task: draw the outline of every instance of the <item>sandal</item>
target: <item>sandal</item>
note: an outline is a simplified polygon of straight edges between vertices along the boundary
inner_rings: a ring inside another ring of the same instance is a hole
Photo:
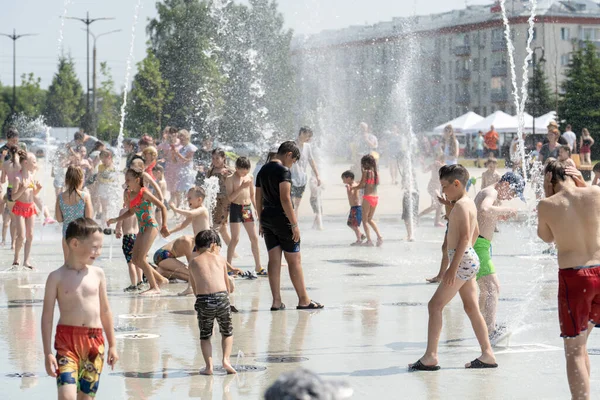
[[[376,244],[377,247],[381,247],[383,243],[383,238],[378,238]]]
[[[286,309],[286,307],[284,303],[281,303],[280,307],[279,308],[275,307],[271,307],[270,310],[271,311],[282,311]]]
[[[234,305],[230,305],[230,311],[233,313],[239,313],[239,311]]]
[[[131,285],[126,288],[122,290],[125,292],[131,292],[138,291],[138,286],[136,285]]]
[[[491,364],[485,363],[478,359],[476,359],[471,362],[469,367],[465,367],[465,368],[470,369],[480,369],[497,368],[498,364],[497,363]]]
[[[268,276],[268,273],[266,269],[262,268],[259,272],[256,273],[257,276],[265,277]]]
[[[441,367],[439,365],[431,366],[426,365],[422,363],[420,359],[418,361],[413,364],[409,366],[409,371],[436,371],[440,370]]]
[[[323,309],[324,307],[325,306],[321,304],[311,300],[309,304],[305,306],[298,305],[297,308],[297,310],[310,310]]]

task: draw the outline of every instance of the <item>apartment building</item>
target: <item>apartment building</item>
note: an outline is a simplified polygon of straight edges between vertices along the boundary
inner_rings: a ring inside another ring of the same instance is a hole
[[[423,131],[471,110],[485,116],[499,110],[514,114],[515,110],[507,44],[500,6],[497,2],[444,13],[406,18],[399,18],[369,26],[355,26],[336,31],[328,31],[294,40],[292,57],[296,66],[297,81],[304,96],[317,98],[320,104],[331,104],[332,113],[353,123],[357,120],[371,119],[372,123],[382,127],[402,118],[395,115],[398,106],[392,99],[400,93],[410,94],[415,125]],[[531,47],[535,49],[535,61],[543,67],[553,91],[558,94],[572,52],[588,40],[600,45],[600,4],[587,0],[538,0]],[[529,27],[528,20],[531,13],[529,0],[506,0],[516,65],[517,85],[521,86]],[[302,101],[299,105],[305,111],[315,106],[316,102]],[[527,75],[532,76],[531,62],[527,69]],[[409,82],[400,82],[404,77]]]

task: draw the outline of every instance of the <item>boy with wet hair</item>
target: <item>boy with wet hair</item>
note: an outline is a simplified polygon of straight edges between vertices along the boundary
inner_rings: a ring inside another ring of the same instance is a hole
[[[571,150],[569,146],[567,145],[560,145],[558,149],[558,158],[557,156],[558,161],[563,162],[568,166],[575,167],[576,169],[576,165],[575,163],[571,158]]]
[[[50,273],[46,282],[41,324],[46,373],[57,379],[59,399],[69,399],[94,397],[97,393],[104,360],[105,345],[103,334],[103,329],[109,346],[107,362],[113,368],[119,358],[116,351],[113,323],[113,318],[106,291],[106,279],[103,269],[91,265],[100,254],[103,240],[102,230],[91,218],[79,218],[69,224],[66,233],[66,242],[69,249],[65,265]],[[55,342],[56,356],[51,352],[51,336],[53,325],[55,302],[58,302],[60,316],[56,330]]]
[[[218,255],[218,247],[220,247],[220,240],[218,234],[213,230],[203,230],[196,235],[195,242],[197,250],[200,254],[189,263],[189,275],[191,287],[196,298],[195,309],[198,315],[198,321],[200,332],[201,348],[206,366],[200,373],[204,375],[213,375],[213,369],[211,337],[213,332],[214,320],[217,320],[222,337],[223,367],[229,374],[237,374],[230,362],[230,358],[233,342],[233,331],[231,309],[229,298],[230,284],[228,277],[226,260]]]
[[[351,244],[351,246],[357,246],[361,245],[365,237],[360,230],[360,226],[362,222],[362,203],[359,191],[352,189],[359,185],[355,181],[355,176],[353,172],[349,170],[343,172],[341,176],[342,180],[345,185],[349,203],[351,209],[348,217],[347,224],[354,232],[356,236],[356,241]]]
[[[463,302],[465,311],[471,322],[474,331],[481,348],[481,356],[466,364],[465,368],[494,368],[498,366],[491,346],[485,321],[479,309],[476,283],[474,279],[479,269],[479,259],[472,246],[479,233],[477,222],[477,212],[475,204],[469,197],[465,189],[469,176],[468,171],[461,165],[448,165],[441,168],[439,172],[440,182],[443,192],[454,205],[448,217],[449,222],[447,238],[448,254],[450,264],[443,277],[443,282],[437,289],[428,305],[429,313],[427,348],[424,356],[416,362],[408,366],[410,371],[434,371],[439,370],[437,351],[443,323],[442,316],[444,308],[458,292]]]
[[[544,171],[544,187],[546,198],[541,200],[538,205],[538,237],[548,243],[555,243],[558,250],[559,281],[558,294],[558,310],[561,336],[564,341],[568,380],[573,399],[591,399],[590,376],[590,361],[587,350],[587,341],[595,325],[600,323],[600,201],[600,189],[596,186],[587,187],[579,171],[559,161],[551,161],[546,164]]]
[[[496,170],[498,162],[496,158],[489,158],[484,164],[487,170],[482,173],[482,178],[481,191],[485,188],[498,182],[501,176],[499,174]]]

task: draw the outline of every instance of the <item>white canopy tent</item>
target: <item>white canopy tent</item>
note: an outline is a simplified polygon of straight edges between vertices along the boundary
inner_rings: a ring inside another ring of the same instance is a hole
[[[500,133],[505,133],[516,132],[518,123],[516,118],[499,110],[489,116],[479,122],[464,130],[465,133],[476,133],[479,131],[487,132],[493,124],[496,131]]]
[[[463,133],[466,129],[483,120],[483,117],[471,111],[446,123],[440,125],[434,128],[434,133],[438,134],[442,133],[444,129],[447,125],[451,125],[456,133]]]

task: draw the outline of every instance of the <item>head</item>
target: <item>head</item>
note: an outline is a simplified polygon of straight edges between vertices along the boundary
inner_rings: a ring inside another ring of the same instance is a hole
[[[308,142],[312,139],[313,135],[313,133],[312,129],[306,126],[300,128],[298,136],[299,140],[299,141],[303,143]]]
[[[143,138],[139,140],[138,145],[139,150],[142,152],[147,148],[153,144],[147,140]]]
[[[87,158],[87,149],[85,146],[81,145],[76,147],[76,152],[80,154],[81,158],[83,159]]]
[[[205,136],[203,140],[202,141],[202,145],[203,149],[207,150],[213,148],[213,138],[210,136]]]
[[[157,159],[158,155],[157,149],[153,146],[148,146],[142,151],[142,155],[146,163],[149,164],[153,162]]]
[[[164,141],[168,139],[168,137],[170,130],[171,127],[169,126],[167,126],[163,129],[162,134],[162,140]]]
[[[81,190],[83,187],[84,179],[84,175],[83,170],[78,166],[72,165],[67,168],[65,179],[65,186],[68,192],[70,193],[76,190]]]
[[[497,159],[493,158],[489,158],[485,163],[484,165],[488,170],[489,171],[495,171],[497,167]]]
[[[153,137],[147,134],[145,134],[139,139],[144,141],[149,144],[147,145],[154,146],[155,142]]]
[[[74,134],[74,142],[78,144],[79,145],[83,144],[84,137],[84,133],[80,131],[79,131]]]
[[[224,150],[221,148],[217,148],[212,151],[212,165],[217,168],[221,168],[225,166],[226,159],[226,155]]]
[[[560,191],[560,185],[564,184],[570,180],[574,184],[572,180],[566,173],[567,165],[561,161],[555,160],[551,160],[546,163],[544,170],[544,186],[551,184],[552,188],[551,193],[546,193],[547,196],[555,194]],[[559,186],[557,189],[557,184]]]
[[[447,125],[444,129],[444,138],[447,139],[455,136],[455,134],[452,125]]]
[[[286,141],[281,144],[278,149],[276,157],[281,161],[283,165],[289,168],[300,158],[300,151],[298,147],[295,142],[291,141]]]
[[[171,127],[169,128],[169,132],[168,139],[170,144],[174,144],[177,143],[178,139],[177,137],[178,129],[175,127]]]
[[[377,169],[377,164],[375,158],[371,155],[370,154],[363,156],[361,159],[361,165],[362,169],[376,171]]]
[[[523,194],[525,185],[523,178],[519,175],[512,172],[507,172],[502,176],[500,181],[494,186],[498,193],[498,200],[510,200],[518,196],[521,200],[526,201]]]
[[[192,209],[198,208],[202,206],[206,195],[205,191],[202,187],[196,186],[189,189],[187,194],[188,206]]]
[[[16,127],[12,126],[8,128],[6,136],[8,145],[16,146],[18,143],[19,137],[19,133]]]
[[[130,165],[130,168],[133,168],[143,170],[145,169],[145,165],[144,160],[141,156],[136,155],[136,156],[132,158]]]
[[[156,164],[152,169],[153,174],[155,178],[157,181],[161,181],[164,177],[164,168],[160,165]]]
[[[205,230],[198,233],[195,238],[195,244],[198,252],[202,252],[208,250],[213,250],[217,247],[221,247],[221,243],[219,235],[213,230]]]
[[[556,129],[558,128],[558,124],[554,121],[550,121],[548,125],[547,126],[547,130],[550,131],[556,128]]]
[[[245,157],[239,157],[236,161],[235,163],[236,173],[237,174],[242,177],[246,176],[249,172],[251,167],[251,163],[249,159]]]
[[[359,125],[359,126],[361,133],[366,134],[369,132],[369,128],[367,123],[363,122],[362,121]]]
[[[550,143],[557,143],[558,139],[559,139],[560,133],[558,129],[556,128],[552,128],[554,129],[550,129],[547,134],[547,138]]]
[[[323,379],[318,375],[306,369],[296,369],[298,370],[283,373],[279,377],[266,391],[264,395],[264,400],[281,400],[279,399],[294,400],[310,399],[313,400],[340,400],[352,398],[353,391],[347,383],[340,381],[327,381]]]
[[[470,177],[466,168],[459,164],[454,165],[446,165],[441,167],[439,171],[439,178],[442,188],[442,192],[446,195],[449,200],[454,201],[458,200],[466,193],[465,190],[467,183]]]
[[[490,131],[495,131],[495,129],[494,125],[491,125],[490,127]]]
[[[582,135],[585,137],[590,137],[590,134],[587,128],[583,128],[582,131]]]
[[[37,168],[37,159],[34,153],[26,153],[26,156],[24,160],[21,165],[22,165],[22,170],[25,170],[31,172],[35,171]]]
[[[178,132],[177,136],[181,143],[181,144],[185,146],[186,145],[191,142],[190,141],[191,135],[189,131],[185,129],[183,129]]]
[[[536,145],[536,150],[539,152],[543,146],[543,143],[541,142],[537,142]]]
[[[558,151],[558,160],[562,162],[563,162],[567,160],[571,157],[571,151],[569,146],[567,145],[560,145]]]
[[[355,176],[353,172],[349,170],[347,170],[342,173],[341,177],[344,184],[351,184],[354,182]]]
[[[99,156],[101,161],[104,165],[112,165],[113,159],[113,153],[111,150],[107,149],[101,151]]]
[[[566,131],[571,131],[572,129],[572,127],[569,123],[566,127]]]
[[[596,163],[593,167],[593,171],[595,175],[600,175],[600,162]]]
[[[123,147],[125,151],[127,154],[131,153],[135,151],[135,145],[131,139],[124,139],[123,142]]]
[[[478,137],[479,136],[483,137],[484,134],[483,131],[480,130],[478,133]]]
[[[101,227],[93,220],[89,218],[79,218],[68,224],[65,237],[66,243],[69,249],[69,259],[87,264],[92,264],[96,258],[100,256],[103,242],[103,236]]]
[[[96,141],[93,148],[92,152],[97,151],[102,152],[100,151],[105,150],[106,146],[105,145],[102,141]]]
[[[143,186],[143,169],[139,169],[132,166],[130,169],[128,169],[125,175],[125,183],[128,189],[134,191],[139,191]]]

